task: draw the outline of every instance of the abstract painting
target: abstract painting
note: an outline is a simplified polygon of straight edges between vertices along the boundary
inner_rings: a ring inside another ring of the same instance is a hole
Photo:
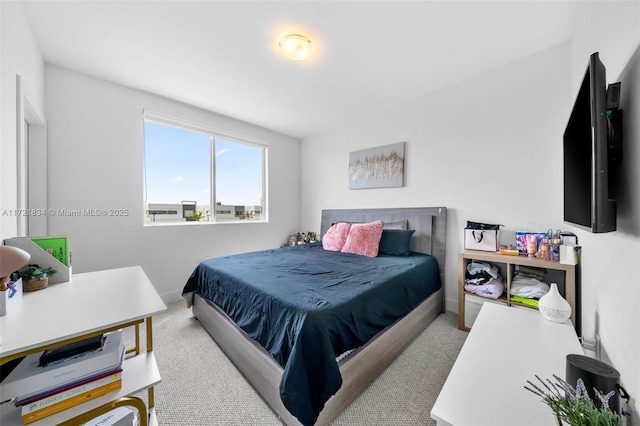
[[[405,141],[393,144],[351,152],[349,155],[349,189],[379,188],[388,187],[400,187],[404,185],[404,161]]]

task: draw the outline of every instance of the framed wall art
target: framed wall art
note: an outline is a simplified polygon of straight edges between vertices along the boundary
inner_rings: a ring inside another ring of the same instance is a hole
[[[349,154],[349,189],[381,188],[386,187],[399,187],[404,186],[404,167],[405,141],[393,144],[351,152]]]

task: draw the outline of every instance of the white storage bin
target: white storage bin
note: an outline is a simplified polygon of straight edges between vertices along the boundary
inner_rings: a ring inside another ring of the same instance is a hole
[[[121,406],[91,420],[82,426],[139,426],[138,412],[137,409],[126,406]]]
[[[7,315],[11,309],[16,306],[23,296],[22,278],[19,278],[17,281],[11,284],[12,288],[8,288],[7,290],[0,292],[0,316]]]
[[[501,302],[494,299],[473,295],[465,294],[465,309],[464,313],[465,323],[465,327],[471,328],[477,317],[479,313],[483,303],[505,304]]]

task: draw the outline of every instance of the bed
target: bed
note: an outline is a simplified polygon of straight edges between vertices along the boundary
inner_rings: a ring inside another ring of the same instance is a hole
[[[339,222],[364,223],[380,220],[387,224],[404,223],[405,229],[414,229],[409,256],[379,256],[375,258],[324,250],[321,244],[314,244],[248,253],[207,260],[198,265],[184,287],[183,294],[195,316],[273,410],[287,424],[328,424],[390,364],[444,308],[444,268],[446,207],[421,208],[322,210],[321,236],[334,224]]]

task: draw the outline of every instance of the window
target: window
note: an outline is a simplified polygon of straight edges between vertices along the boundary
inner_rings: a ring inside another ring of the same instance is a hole
[[[266,221],[265,192],[266,144],[186,121],[146,112],[144,118],[144,224],[163,223]]]

